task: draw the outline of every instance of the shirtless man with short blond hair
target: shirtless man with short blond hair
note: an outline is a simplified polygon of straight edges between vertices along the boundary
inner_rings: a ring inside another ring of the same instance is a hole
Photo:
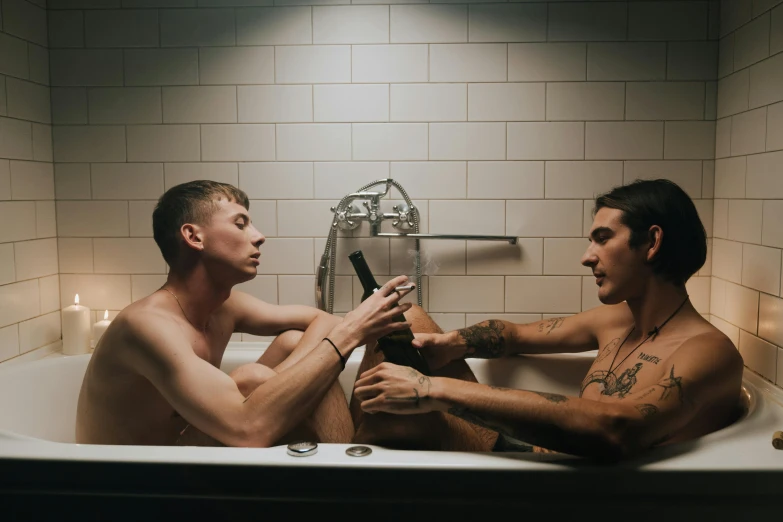
[[[457,331],[418,335],[415,341],[434,369],[464,358],[496,358],[524,354],[599,351],[583,383],[578,397],[513,389],[503,389],[441,377],[425,377],[410,369],[384,363],[363,372],[355,385],[355,395],[363,412],[405,415],[441,411],[502,433],[495,450],[523,451],[546,450],[613,460],[629,457],[654,446],[693,439],[724,427],[737,418],[744,362],[730,340],[697,312],[688,298],[685,282],[705,264],[707,237],[693,202],[677,185],[666,180],[650,180],[619,187],[598,198],[588,246],[581,263],[593,270],[602,306],[575,315],[522,325],[500,320],[489,320]]]

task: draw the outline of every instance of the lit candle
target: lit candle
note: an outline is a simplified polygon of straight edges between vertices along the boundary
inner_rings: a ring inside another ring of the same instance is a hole
[[[62,321],[63,353],[67,355],[72,355],[89,353],[90,349],[90,309],[85,306],[79,305],[79,297],[77,293],[74,300],[74,304],[62,310]]]
[[[94,346],[97,346],[102,336],[105,332],[111,322],[108,318],[108,310],[105,310],[104,316],[103,320],[94,323],[93,328],[93,334]]]

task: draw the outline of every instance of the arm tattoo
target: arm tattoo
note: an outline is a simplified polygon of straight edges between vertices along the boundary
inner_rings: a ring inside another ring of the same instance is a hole
[[[551,402],[558,403],[567,401],[567,397],[563,395],[551,393],[533,391],[537,394]]]
[[[550,333],[555,329],[561,326],[565,318],[559,317],[550,319],[545,322],[542,321],[538,326],[538,331],[541,332],[546,331],[546,336]]]
[[[664,389],[659,400],[666,400],[671,394],[672,389],[676,389],[678,393],[678,398],[681,404],[683,401],[683,394],[681,381],[683,377],[676,377],[674,374],[674,367],[672,364],[669,377],[664,379],[660,383],[656,384]]]
[[[644,419],[646,419],[658,413],[659,409],[655,406],[651,404],[642,404],[634,406],[640,413]]]
[[[502,333],[506,326],[500,321],[489,320],[486,325],[480,324],[458,330],[458,333],[464,340],[467,346],[466,357],[471,356],[477,358],[499,358],[505,354],[505,340]]]

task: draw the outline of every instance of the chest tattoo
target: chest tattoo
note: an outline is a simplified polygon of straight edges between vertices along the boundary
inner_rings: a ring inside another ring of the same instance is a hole
[[[661,360],[660,358],[641,352],[637,358],[657,365]]]
[[[636,363],[633,367],[628,368],[617,376],[613,371],[603,370],[597,370],[589,374],[582,383],[580,397],[590,384],[597,383],[599,391],[601,395],[612,396],[616,395],[622,399],[628,394],[637,382],[637,374],[642,367],[642,363]]]

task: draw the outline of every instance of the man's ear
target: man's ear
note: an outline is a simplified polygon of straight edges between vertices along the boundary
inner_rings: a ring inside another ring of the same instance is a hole
[[[181,234],[186,244],[191,248],[197,251],[201,251],[204,249],[203,238],[203,231],[198,225],[187,223],[180,228]]]
[[[648,263],[653,261],[660,251],[662,246],[663,235],[663,231],[661,227],[657,225],[650,226],[648,233],[648,247],[646,256],[646,260]]]

